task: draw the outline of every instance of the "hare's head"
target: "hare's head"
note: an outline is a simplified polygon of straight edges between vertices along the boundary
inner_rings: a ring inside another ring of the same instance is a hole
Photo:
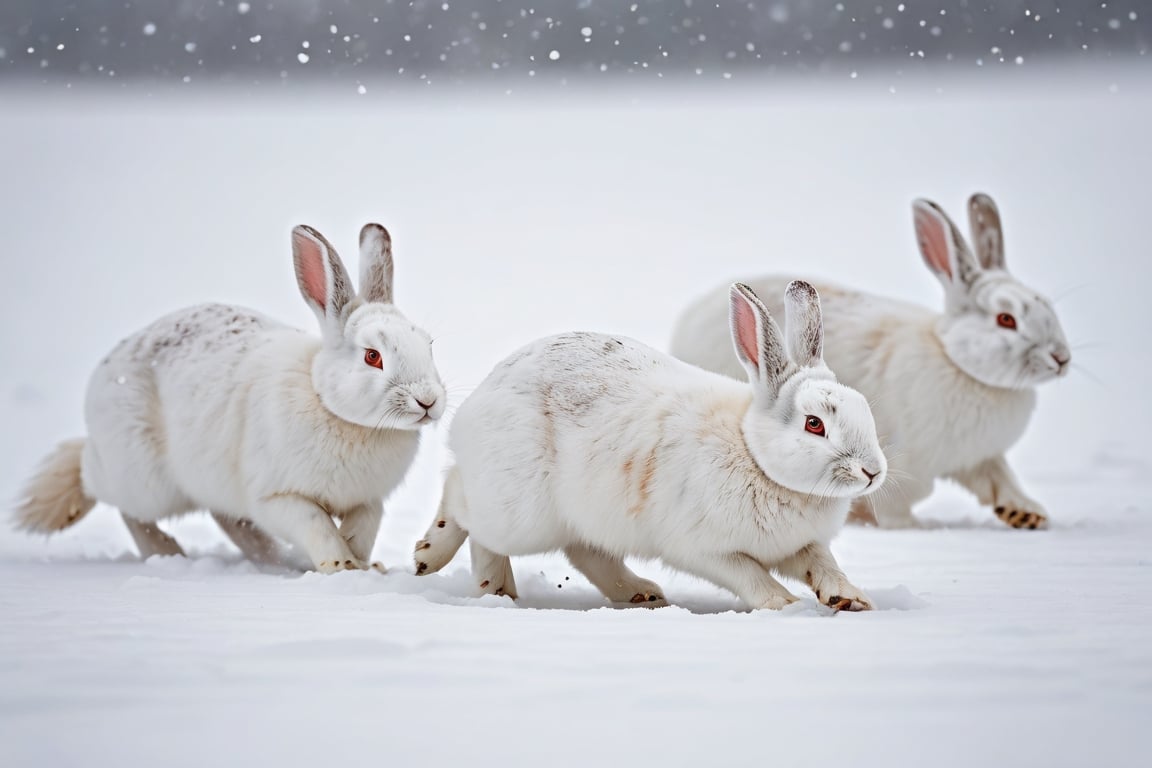
[[[733,284],[730,293],[732,335],[737,355],[747,372],[755,395],[744,422],[745,441],[761,469],[770,479],[794,491],[826,497],[853,497],[872,492],[884,482],[888,464],[879,444],[874,419],[866,399],[857,391],[839,383],[822,359],[823,330],[819,296],[807,282],[793,281],[785,291],[786,338],[757,296],[744,284]]]
[[[391,237],[380,224],[367,224],[360,232],[360,293],[354,295],[350,278],[335,250],[319,232],[307,226],[297,226],[291,234],[297,279],[305,301],[318,317],[323,341],[312,366],[313,383],[323,405],[337,417],[368,428],[414,429],[438,419],[444,411],[446,395],[433,359],[429,334],[409,321],[393,303]]]
[[[989,386],[1024,389],[1067,374],[1072,357],[1060,323],[1049,300],[1012,276],[1005,267],[1003,234],[998,209],[989,195],[975,194],[968,200],[974,255],[956,226],[937,204],[927,200],[916,200],[913,207],[917,240],[924,262],[945,288],[946,308],[936,330],[949,358],[968,375]]]

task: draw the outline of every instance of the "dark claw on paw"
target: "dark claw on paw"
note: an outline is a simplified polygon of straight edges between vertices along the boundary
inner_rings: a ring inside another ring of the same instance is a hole
[[[628,601],[632,604],[637,605],[644,605],[648,603],[660,602],[664,599],[661,595],[652,593],[637,593]]]

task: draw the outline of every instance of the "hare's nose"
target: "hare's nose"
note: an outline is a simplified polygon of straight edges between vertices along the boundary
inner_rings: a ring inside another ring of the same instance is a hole
[[[1055,361],[1059,368],[1062,368],[1070,362],[1070,354],[1066,352],[1061,351],[1059,352],[1052,352],[1050,357]]]
[[[428,411],[436,404],[436,398],[432,398],[429,402],[424,402],[418,398],[414,398],[415,402],[421,407]]]
[[[879,474],[879,472],[871,472],[865,468],[861,467],[861,472],[869,479],[869,486]]]

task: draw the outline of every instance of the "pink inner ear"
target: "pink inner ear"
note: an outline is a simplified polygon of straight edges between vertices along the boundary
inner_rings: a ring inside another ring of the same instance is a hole
[[[917,208],[915,212],[915,227],[921,252],[926,261],[935,269],[951,279],[952,275],[948,244],[948,234],[944,224],[939,217],[924,209]]]
[[[737,342],[745,358],[754,365],[759,365],[759,347],[757,333],[756,314],[746,299],[741,296],[736,298],[734,304],[737,335]]]
[[[307,295],[323,309],[326,305],[327,279],[325,274],[323,249],[311,238],[302,234],[295,235],[297,249],[300,255],[299,261],[300,277]]]

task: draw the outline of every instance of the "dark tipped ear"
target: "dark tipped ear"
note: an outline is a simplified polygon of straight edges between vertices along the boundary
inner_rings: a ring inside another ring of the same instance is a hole
[[[957,228],[938,205],[928,200],[918,199],[913,204],[915,231],[920,252],[925,263],[945,287],[950,302],[962,299],[980,271]]]
[[[365,301],[389,303],[393,302],[393,272],[392,241],[389,233],[381,224],[369,223],[362,228],[359,239],[360,247],[360,295]]]
[[[977,193],[970,198],[968,204],[971,238],[979,263],[985,270],[998,269],[1006,269],[1005,262],[1004,242],[1000,215],[997,206],[991,197],[985,194]]]
[[[751,384],[764,386],[770,396],[775,397],[787,372],[788,362],[779,328],[755,293],[746,284],[734,283],[730,290],[730,322],[732,336],[737,357],[747,371]]]
[[[785,318],[787,349],[789,356],[793,362],[802,367],[819,367],[824,365],[822,354],[823,335],[821,306],[819,296],[815,288],[807,282],[798,280],[790,283],[785,290]]]
[[[306,302],[317,316],[325,333],[340,331],[341,313],[352,296],[350,279],[334,248],[318,231],[305,225],[299,225],[292,230],[293,257],[299,287]]]

